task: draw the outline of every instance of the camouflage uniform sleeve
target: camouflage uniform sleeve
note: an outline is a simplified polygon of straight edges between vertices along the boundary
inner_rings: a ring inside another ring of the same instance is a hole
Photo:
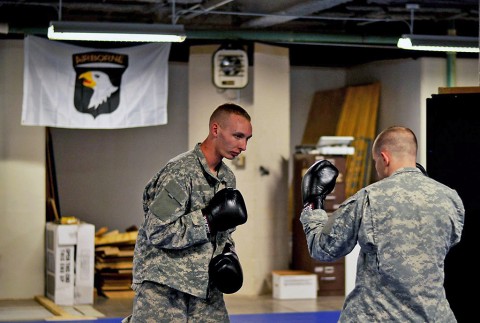
[[[205,227],[206,224],[200,209],[190,212],[189,199],[191,189],[188,185],[189,181],[183,178],[179,178],[177,173],[176,177],[167,175],[162,180],[157,189],[157,193],[155,197],[147,207],[144,227],[148,238],[153,245],[167,249],[183,249],[198,244],[205,243],[209,241]]]
[[[451,242],[451,246],[453,246],[459,243],[460,241],[464,225],[465,209],[462,201],[458,194],[454,189],[453,191],[453,196],[452,200],[457,212],[456,217],[451,220],[454,228],[452,233]]]
[[[334,261],[346,255],[352,251],[357,242],[359,225],[363,214],[366,210],[363,205],[367,199],[363,189],[342,203],[338,209],[329,216],[325,210],[317,209],[313,210],[309,209],[302,210],[300,218],[306,237],[308,249],[312,258],[322,261]]]

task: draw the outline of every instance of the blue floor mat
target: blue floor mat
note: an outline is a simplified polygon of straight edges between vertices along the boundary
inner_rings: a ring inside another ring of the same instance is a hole
[[[340,315],[340,311],[322,311],[322,312],[282,313],[249,314],[230,315],[231,323],[284,323],[311,322],[332,323],[336,323],[338,320]]]
[[[230,315],[231,323],[288,323],[307,322],[330,323],[336,323],[340,315],[340,311],[323,311],[321,312],[313,312],[275,313],[253,314],[246,314]],[[123,318],[100,318],[93,320],[67,320],[65,321],[55,320],[55,323],[86,323],[90,322],[105,323],[120,323]],[[47,321],[15,321],[15,323],[43,323]]]

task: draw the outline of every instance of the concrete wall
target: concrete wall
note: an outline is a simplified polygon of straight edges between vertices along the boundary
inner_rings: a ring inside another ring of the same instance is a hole
[[[23,80],[23,41],[0,41],[0,214],[2,221],[0,229],[0,298],[29,298],[44,292],[44,242],[46,193],[45,188],[45,127],[25,127],[20,125],[22,106]]]
[[[75,216],[86,222],[95,224],[98,229],[103,226],[122,232],[131,225],[139,226],[143,222],[142,196],[144,187],[150,179],[169,159],[183,151],[187,146],[188,122],[188,76],[185,72],[187,65],[183,63],[170,63],[169,68],[169,89],[167,109],[168,123],[161,126],[107,130],[94,130],[51,128],[54,149],[61,215]]]

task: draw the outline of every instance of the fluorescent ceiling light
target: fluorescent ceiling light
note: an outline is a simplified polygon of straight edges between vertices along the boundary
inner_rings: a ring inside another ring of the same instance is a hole
[[[52,21],[48,29],[48,38],[54,40],[68,40],[91,41],[140,42],[181,42],[185,40],[186,36],[183,25],[153,24],[125,23],[101,22],[78,22]]]
[[[473,37],[449,36],[420,35],[410,34],[408,35],[403,35],[398,41],[397,46],[400,48],[412,50],[436,51],[449,52],[464,52],[479,53],[479,38]]]

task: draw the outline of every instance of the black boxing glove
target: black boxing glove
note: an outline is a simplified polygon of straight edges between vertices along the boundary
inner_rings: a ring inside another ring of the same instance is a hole
[[[202,209],[202,213],[206,219],[211,233],[215,233],[219,231],[225,231],[239,225],[244,224],[247,220],[247,211],[243,197],[237,189],[231,188],[224,188],[216,193],[206,207]]]
[[[324,209],[324,201],[327,195],[332,192],[335,186],[336,179],[339,173],[337,168],[332,163],[327,160],[320,160],[313,164],[306,172],[302,179],[302,196],[304,208],[320,209]]]
[[[237,292],[243,286],[243,272],[237,255],[233,246],[229,243],[227,243],[224,248],[223,252],[212,259],[209,264],[209,276],[211,281],[222,293],[229,294]]]
[[[426,170],[420,163],[416,163],[416,166],[424,175],[428,177],[428,174]]]

